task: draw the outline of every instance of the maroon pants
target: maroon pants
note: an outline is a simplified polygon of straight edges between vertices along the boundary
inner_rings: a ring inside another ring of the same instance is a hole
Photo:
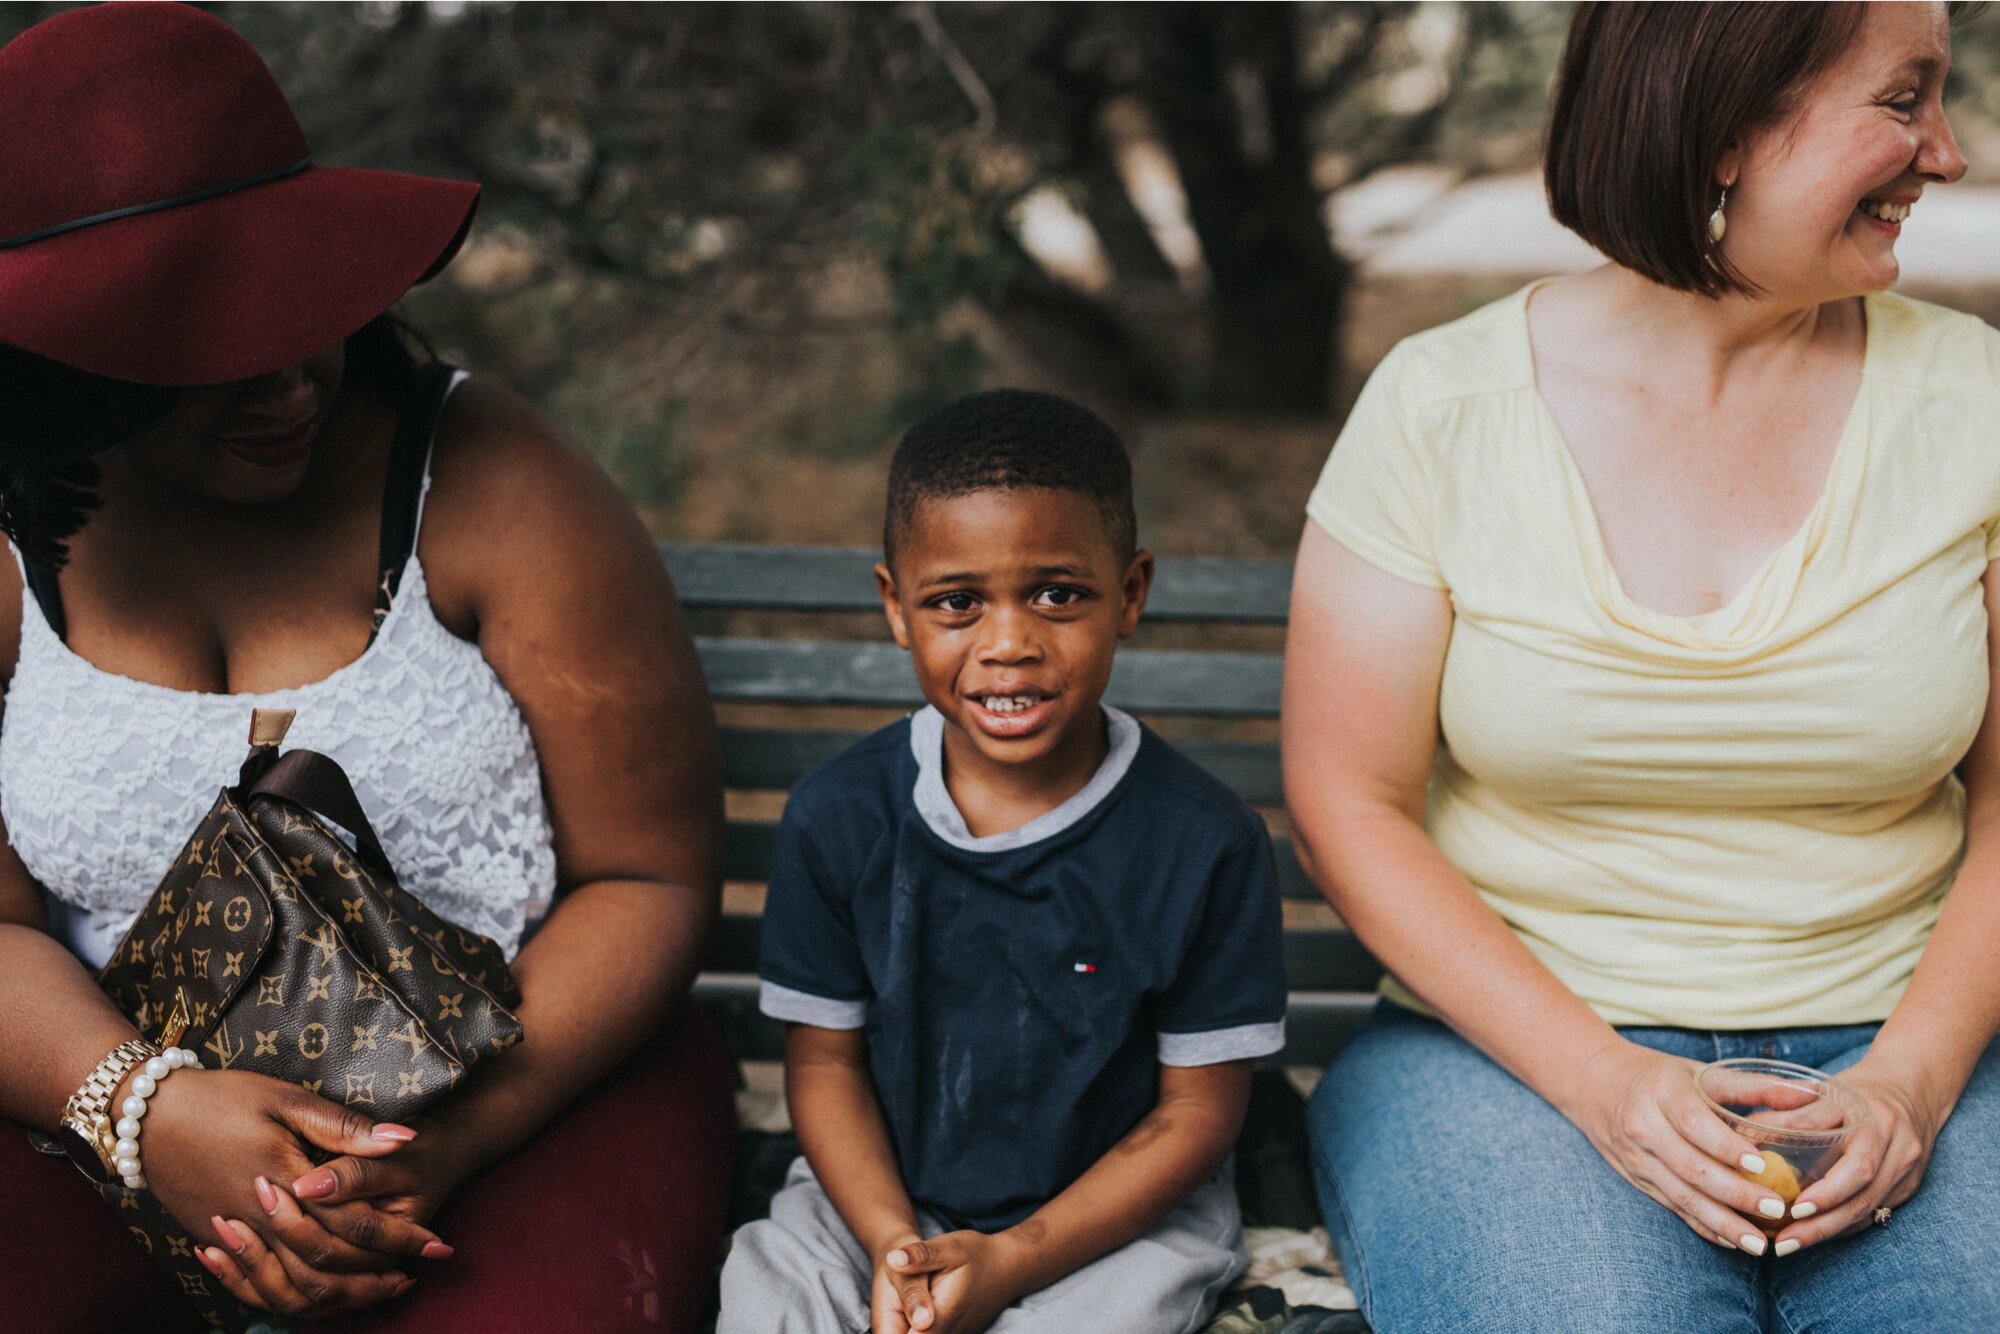
[[[734,1117],[728,1061],[706,1017],[690,1003],[672,1026],[615,1069],[515,1153],[465,1184],[430,1224],[457,1252],[446,1262],[412,1261],[419,1284],[400,1299],[312,1326],[315,1331],[381,1334],[579,1330],[694,1332],[713,1291],[728,1194]],[[34,1153],[20,1128],[0,1118],[0,1209],[10,1225],[0,1253],[0,1326],[39,1334],[201,1330],[204,1323],[65,1160]]]

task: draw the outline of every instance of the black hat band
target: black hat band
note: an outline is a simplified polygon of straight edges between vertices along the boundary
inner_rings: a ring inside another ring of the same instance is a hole
[[[14,248],[99,224],[138,215],[190,205],[236,191],[298,174],[313,164],[309,153],[294,163],[282,168],[239,179],[184,195],[104,212],[69,221],[11,238],[0,239],[0,250]]]

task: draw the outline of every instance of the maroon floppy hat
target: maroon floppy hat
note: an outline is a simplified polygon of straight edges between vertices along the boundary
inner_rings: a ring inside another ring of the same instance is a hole
[[[180,3],[120,3],[67,12],[40,23],[0,49],[0,341],[92,373],[149,384],[198,386],[248,378],[301,362],[362,327],[451,260],[471,223],[479,185],[376,170],[315,166],[296,118],[258,53],[223,22]]]

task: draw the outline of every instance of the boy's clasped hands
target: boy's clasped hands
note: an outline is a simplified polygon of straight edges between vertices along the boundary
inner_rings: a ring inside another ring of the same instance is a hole
[[[923,1240],[914,1232],[896,1242],[876,1262],[871,1308],[872,1334],[959,1334],[984,1329],[1004,1310],[1032,1290],[1017,1262],[1019,1248],[1025,1244],[1013,1231],[991,1234],[963,1229]]]

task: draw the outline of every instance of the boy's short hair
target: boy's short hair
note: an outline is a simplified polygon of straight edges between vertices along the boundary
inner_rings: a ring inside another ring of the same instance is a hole
[[[1099,511],[1108,537],[1124,562],[1136,553],[1137,543],[1130,460],[1116,432],[1092,412],[1058,395],[1018,389],[996,389],[963,397],[925,415],[904,435],[891,461],[883,538],[885,557],[893,565],[899,537],[908,529],[921,502],[989,489],[1042,488],[1074,492],[1091,500]]]

